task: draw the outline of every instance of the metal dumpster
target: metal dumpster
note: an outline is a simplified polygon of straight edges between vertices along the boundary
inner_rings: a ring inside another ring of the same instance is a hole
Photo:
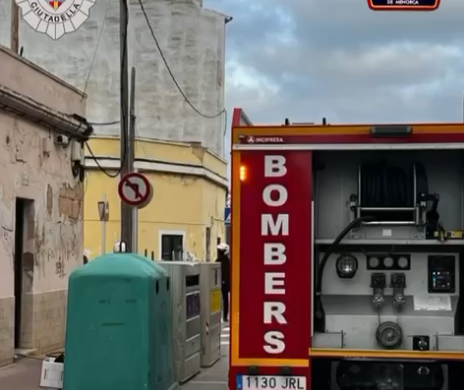
[[[221,267],[220,263],[199,263],[200,267],[200,291],[201,323],[202,327],[201,336],[201,367],[208,367],[214,364],[220,357],[221,318]]]
[[[174,375],[176,381],[182,384],[200,371],[201,349],[201,330],[200,287],[200,268],[199,263],[176,261],[160,261],[159,263],[168,273],[171,278],[172,285],[171,292],[172,313],[173,345]]]

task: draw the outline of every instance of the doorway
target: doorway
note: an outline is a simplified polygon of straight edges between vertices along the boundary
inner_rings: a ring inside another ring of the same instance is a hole
[[[15,237],[14,260],[14,285],[15,307],[14,330],[14,342],[15,349],[20,348],[20,342],[22,318],[22,307],[23,285],[23,265],[25,216],[25,206],[26,200],[17,197],[15,208]]]

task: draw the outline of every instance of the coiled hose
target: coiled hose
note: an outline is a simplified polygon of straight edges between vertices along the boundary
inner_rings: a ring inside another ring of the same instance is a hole
[[[378,163],[365,163],[361,168],[361,202],[363,207],[409,207],[413,206],[414,197],[413,190],[413,182],[408,177],[404,169],[398,167],[390,166],[384,162]]]

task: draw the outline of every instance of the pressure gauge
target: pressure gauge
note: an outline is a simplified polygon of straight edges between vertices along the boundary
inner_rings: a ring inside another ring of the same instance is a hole
[[[408,259],[405,257],[400,257],[398,260],[398,266],[403,269],[407,268],[408,264]]]
[[[389,268],[393,267],[394,263],[394,261],[392,257],[385,257],[383,262],[385,267],[388,268]]]
[[[380,262],[378,257],[370,257],[368,261],[370,269],[371,268],[376,268],[378,267]]]

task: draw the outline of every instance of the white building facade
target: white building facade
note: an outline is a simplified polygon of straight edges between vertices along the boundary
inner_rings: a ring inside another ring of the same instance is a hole
[[[47,35],[37,33],[20,19],[19,42],[23,49],[24,56],[88,94],[87,116],[94,122],[111,122],[120,120],[119,82],[120,78],[119,1],[109,0],[98,0],[91,10],[89,19],[75,32],[65,35],[57,41],[51,40]],[[190,102],[203,114],[210,116],[222,111],[224,107],[225,31],[229,18],[217,12],[203,8],[202,0],[145,0],[144,5],[160,46],[174,76]],[[158,50],[146,22],[138,1],[129,1],[128,43],[129,71],[133,65],[137,71],[136,93],[137,137],[176,141],[200,142],[202,146],[223,157],[226,119],[224,114],[212,119],[202,117],[192,109],[176,87]],[[0,1],[3,10],[0,14],[0,44],[9,45],[10,23],[2,21],[10,14],[10,1]],[[119,136],[119,125],[95,127],[95,134]]]

